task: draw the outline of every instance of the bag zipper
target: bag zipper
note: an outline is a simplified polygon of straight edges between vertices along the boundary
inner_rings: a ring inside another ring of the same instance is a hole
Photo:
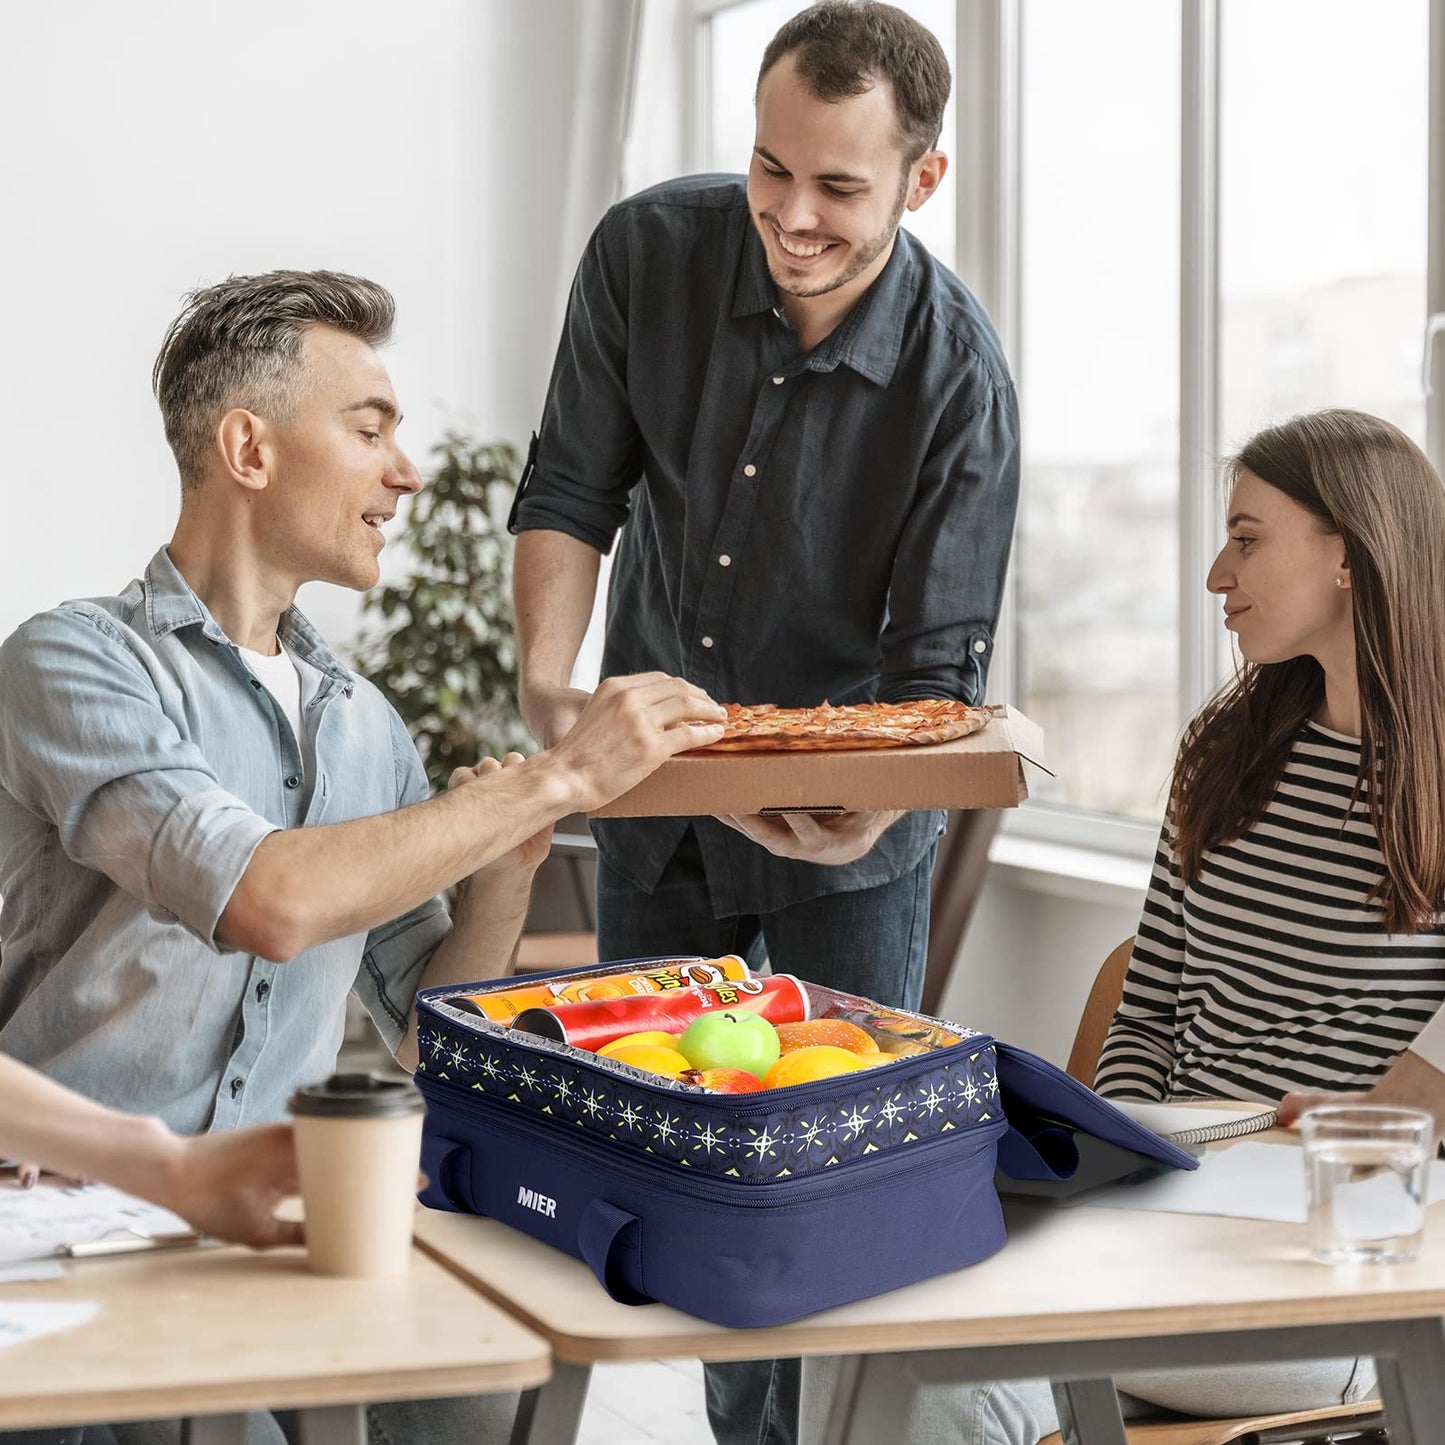
[[[883,1153],[890,1168],[879,1170],[879,1155],[865,1155],[818,1171],[760,1182],[719,1178],[671,1161],[641,1158],[628,1146],[596,1138],[585,1130],[540,1114],[530,1115],[526,1126],[514,1117],[515,1111],[493,1096],[425,1074],[418,1080],[425,1094],[437,1093],[441,1103],[478,1118],[521,1140],[536,1143],[538,1135],[554,1135],[556,1147],[591,1157],[599,1167],[696,1197],[747,1207],[775,1207],[780,1204],[804,1202],[815,1195],[856,1192],[903,1173],[926,1175],[943,1168],[956,1168],[998,1139],[1009,1125],[1002,1114],[994,1121],[971,1126],[966,1136],[955,1130]],[[869,1177],[855,1181],[858,1166],[870,1163]],[[961,1152],[958,1141],[971,1137],[975,1146]]]

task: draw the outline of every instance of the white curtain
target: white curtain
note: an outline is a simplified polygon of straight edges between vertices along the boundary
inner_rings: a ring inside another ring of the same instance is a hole
[[[632,188],[626,165],[634,115],[643,27],[644,0],[581,0],[576,48],[570,138],[565,166],[554,331],[559,334],[575,270],[592,230],[610,205]],[[604,607],[611,558],[603,557],[592,618],[573,670],[573,684],[591,690],[598,678],[602,652]]]
[[[578,20],[574,68],[570,135],[563,175],[563,202],[558,251],[560,266],[555,314],[559,330],[576,266],[592,230],[610,205],[623,195],[625,159],[632,122],[642,24],[643,0],[582,0],[575,10]]]

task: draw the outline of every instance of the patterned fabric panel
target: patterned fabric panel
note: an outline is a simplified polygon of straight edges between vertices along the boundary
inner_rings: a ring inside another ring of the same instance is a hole
[[[595,1136],[714,1175],[761,1183],[820,1170],[881,1150],[901,1147],[945,1133],[987,1123],[1000,1117],[994,1044],[971,1040],[908,1060],[908,1066],[881,1075],[868,1070],[830,1080],[838,1092],[762,1112],[745,1112],[738,1096],[722,1096],[697,1089],[640,1085],[634,1071],[605,1059],[584,1062],[560,1045],[519,1046],[501,1031],[452,1020],[422,1001],[418,1072],[462,1085],[519,1108],[574,1123]],[[812,1096],[815,1089],[803,1085],[795,1093]]]

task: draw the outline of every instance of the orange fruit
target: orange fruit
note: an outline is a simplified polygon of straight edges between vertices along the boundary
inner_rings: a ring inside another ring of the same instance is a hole
[[[654,1044],[634,1043],[616,1049],[607,1056],[615,1060],[649,1072],[677,1079],[691,1067],[683,1055],[675,1049],[662,1047]]]
[[[643,1031],[625,1035],[611,1041],[594,1051],[601,1056],[613,1057],[619,1048],[640,1044],[669,1049],[676,1051],[680,1036],[662,1031]]]
[[[783,1055],[803,1047],[827,1045],[840,1048],[862,1055],[870,1055],[879,1053],[879,1045],[867,1031],[855,1024],[839,1019],[815,1019],[803,1021],[778,1024],[777,1030]]]
[[[783,1088],[820,1079],[857,1071],[865,1066],[861,1057],[852,1051],[830,1045],[812,1045],[795,1049],[781,1056],[763,1079],[764,1089]]]

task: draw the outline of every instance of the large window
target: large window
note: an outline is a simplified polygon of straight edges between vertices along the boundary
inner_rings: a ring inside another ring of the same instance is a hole
[[[1385,415],[1429,447],[1438,467],[1445,449],[1445,335],[1436,344],[1434,398],[1426,395],[1428,317],[1445,311],[1445,0],[1179,0],[915,0],[906,7],[940,36],[954,65],[960,120],[951,111],[943,143],[955,160],[944,194],[909,221],[991,307],[1018,380],[1024,426],[1024,476],[1014,564],[990,692],[1020,706],[1044,726],[1054,777],[1008,825],[1065,841],[1149,848],[1181,726],[1234,665],[1204,573],[1222,538],[1218,462],[1257,428],[1313,406],[1348,405]],[[764,44],[799,0],[694,0],[695,166],[738,171],[746,166],[752,133],[751,85]]]
[[[1044,728],[1054,779],[1036,784],[1036,799],[1145,818],[1156,814],[1171,760],[1178,715],[1179,341],[1179,11],[1156,0],[1030,0],[1022,15],[1020,344],[1013,359],[1021,398],[1025,466],[1015,556],[1015,694],[1021,708]]]
[[[1393,0],[1363,13],[1351,0],[1225,0],[1221,30],[1220,441],[1231,449],[1257,428],[1289,414],[1324,405],[1347,405],[1379,414],[1426,442],[1420,346],[1425,312],[1428,215],[1428,8],[1426,0]]]

